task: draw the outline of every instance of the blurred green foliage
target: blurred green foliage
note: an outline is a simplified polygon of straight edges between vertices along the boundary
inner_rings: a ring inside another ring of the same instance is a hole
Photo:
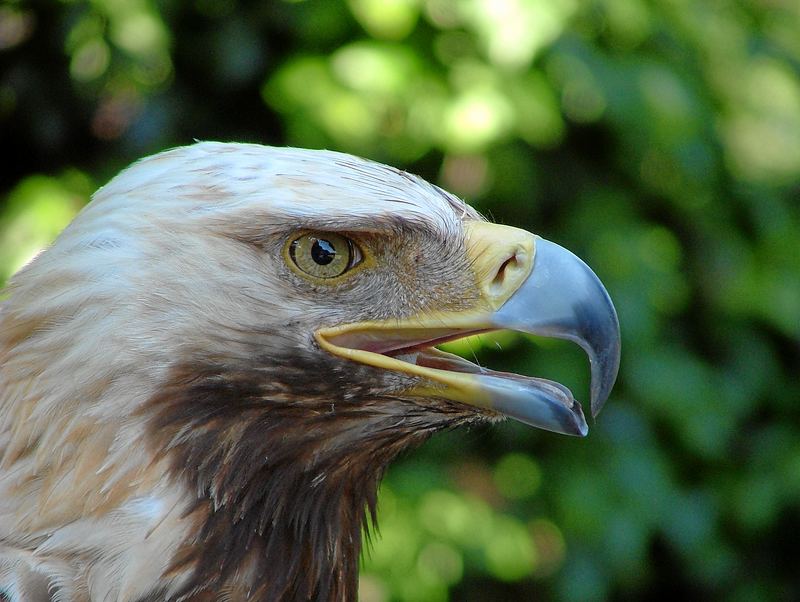
[[[110,0],[31,2],[7,0],[0,8],[0,132],[6,156],[0,178],[0,276],[5,279],[57,233],[97,186],[137,157],[200,138],[335,148],[401,166],[462,195],[495,220],[530,229],[575,250],[601,275],[618,307],[623,333],[623,359],[618,387],[586,440],[565,439],[516,424],[442,435],[392,468],[380,496],[381,533],[374,535],[363,572],[361,600],[629,599],[662,595],[733,600],[800,599],[798,536],[800,520],[800,5],[796,1],[584,0],[372,0],[283,2]],[[452,345],[496,368],[547,376],[586,392],[588,378],[581,353],[567,345],[500,334]]]

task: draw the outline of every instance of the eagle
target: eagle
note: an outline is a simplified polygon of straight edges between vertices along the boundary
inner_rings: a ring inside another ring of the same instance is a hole
[[[572,340],[586,350],[591,366],[590,406],[595,415],[608,397],[619,366],[619,325],[613,305],[598,277],[570,251],[524,230],[489,222],[457,197],[404,171],[342,153],[234,143],[200,142],[139,160],[102,187],[57,240],[10,280],[0,312],[0,600],[15,602],[177,602],[305,600],[356,600],[362,531],[376,520],[378,484],[393,459],[443,430],[510,417],[553,432],[583,436],[588,428],[581,406],[565,386],[545,379],[493,371],[436,348],[441,342],[501,329]]]

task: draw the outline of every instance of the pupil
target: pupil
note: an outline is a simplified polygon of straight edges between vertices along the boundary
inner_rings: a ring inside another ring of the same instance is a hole
[[[320,265],[328,265],[334,260],[336,253],[334,246],[329,241],[322,239],[316,239],[311,249],[311,256],[314,262]]]

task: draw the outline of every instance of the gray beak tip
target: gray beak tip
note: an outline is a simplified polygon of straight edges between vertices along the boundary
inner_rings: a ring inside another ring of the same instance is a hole
[[[591,370],[591,386],[590,399],[592,416],[596,418],[610,395],[617,378],[620,363],[621,343],[618,318],[612,302],[607,292],[597,279],[598,287],[602,289],[596,298],[596,307],[590,309],[591,314],[595,317],[594,326],[586,329],[581,341],[577,341],[587,354],[590,360]]]

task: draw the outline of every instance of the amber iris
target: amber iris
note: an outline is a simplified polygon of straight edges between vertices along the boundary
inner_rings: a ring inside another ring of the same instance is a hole
[[[304,273],[314,277],[326,279],[338,277],[358,263],[361,257],[357,247],[350,238],[334,233],[307,233],[293,240],[289,246],[289,256],[296,266]]]

